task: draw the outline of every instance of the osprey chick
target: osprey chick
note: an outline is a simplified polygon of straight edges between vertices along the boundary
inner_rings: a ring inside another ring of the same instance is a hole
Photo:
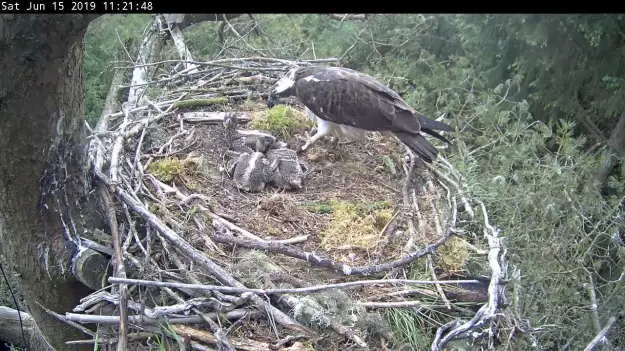
[[[264,133],[257,133],[249,132],[245,134],[241,133],[237,128],[237,123],[238,123],[236,115],[232,114],[228,114],[224,119],[223,124],[225,128],[225,138],[228,144],[228,147],[238,152],[265,152],[270,148],[279,141],[274,136]]]
[[[267,184],[273,180],[277,171],[279,161],[277,160],[270,162],[266,159],[262,153],[257,152],[251,153],[241,153],[236,157],[227,162],[227,167],[228,173],[232,174],[235,185],[240,189],[249,192],[259,192],[263,190]]]
[[[415,111],[394,91],[370,76],[352,69],[337,67],[301,67],[292,69],[275,83],[269,94],[267,105],[271,107],[281,102],[280,98],[295,96],[317,117],[318,130],[301,149],[306,150],[309,146],[322,137],[330,134],[337,129],[334,125],[346,126],[364,131],[390,132],[396,136],[414,152],[426,162],[432,162],[438,156],[438,151],[420,132],[424,132],[448,143],[448,140],[434,130],[453,131],[451,126],[431,119]]]
[[[304,161],[299,159],[296,151],[288,148],[281,148],[277,149],[271,149],[267,151],[266,156],[271,163],[277,161],[278,165],[277,170],[271,183],[274,187],[290,190],[294,188],[302,188],[302,182],[304,177],[304,173],[308,171],[308,165]]]

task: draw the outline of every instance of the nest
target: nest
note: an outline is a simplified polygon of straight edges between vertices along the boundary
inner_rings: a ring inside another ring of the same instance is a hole
[[[474,212],[475,202],[465,193],[462,176],[443,158],[432,166],[406,156],[399,141],[373,133],[365,142],[339,145],[335,148],[321,140],[301,156],[312,166],[301,190],[285,191],[269,188],[257,194],[239,191],[224,171],[226,146],[222,122],[226,113],[236,113],[243,129],[263,128],[294,148],[302,145],[307,123],[283,125],[267,109],[262,98],[273,82],[294,62],[236,58],[237,69],[209,65],[203,81],[184,80],[184,86],[160,92],[159,102],[106,116],[115,129],[94,131],[91,152],[111,226],[101,229],[109,235],[100,245],[113,246],[116,252],[111,259],[116,267],[105,288],[84,299],[65,319],[83,323],[100,323],[99,342],[117,342],[130,336],[135,349],[158,343],[186,343],[196,350],[206,346],[245,350],[334,350],[347,347],[366,349],[400,348],[383,311],[390,309],[442,310],[453,319],[442,327],[430,326],[436,348],[495,317],[503,289],[498,283],[505,271],[497,231],[489,224],[486,210],[480,205],[481,220]],[[462,277],[469,261],[474,259],[490,277],[482,280]],[[478,316],[465,324],[459,319],[477,309]],[[296,105],[291,120],[303,113]],[[405,277],[411,270],[419,272],[420,276]],[[482,247],[490,249],[489,262]]]

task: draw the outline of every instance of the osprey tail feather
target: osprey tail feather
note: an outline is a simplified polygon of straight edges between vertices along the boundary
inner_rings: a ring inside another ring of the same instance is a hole
[[[451,144],[449,140],[438,133],[434,130],[446,131],[450,132],[454,130],[452,127],[446,124],[429,118],[425,116],[421,116],[420,125],[421,123],[421,131],[430,135],[446,143]]]
[[[434,161],[438,157],[438,152],[436,148],[423,136],[419,134],[412,134],[401,132],[395,132],[394,134],[406,145],[424,161],[430,163]]]
[[[437,121],[429,118],[425,116],[421,116],[420,124],[422,129],[438,130],[442,131],[446,131],[451,132],[455,130],[450,126],[442,122]]]

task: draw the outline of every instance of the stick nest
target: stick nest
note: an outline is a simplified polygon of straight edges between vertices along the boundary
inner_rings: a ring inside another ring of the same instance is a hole
[[[227,144],[222,123],[225,113],[237,113],[243,129],[267,131],[295,149],[304,143],[303,132],[312,127],[299,105],[268,110],[263,99],[271,86],[294,63],[276,59],[252,58],[214,64],[206,63],[194,79],[167,79],[168,85],[152,85],[145,105],[105,116],[104,127],[92,132],[91,154],[102,189],[115,201],[108,203],[110,228],[100,228],[110,236],[96,241],[110,250],[118,244],[125,266],[117,266],[105,288],[88,297],[66,319],[74,322],[99,324],[98,342],[119,342],[121,328],[135,350],[167,344],[167,350],[182,342],[196,349],[279,350],[400,349],[402,340],[385,317],[394,310],[407,310],[417,319],[424,314],[446,316],[428,320],[425,329],[430,330],[435,350],[455,338],[467,338],[475,328],[491,331],[490,343],[504,333],[506,322],[494,322],[505,298],[500,280],[506,275],[505,250],[482,205],[476,213],[472,207],[480,203],[467,195],[462,176],[443,158],[430,167],[405,155],[403,147],[397,140],[373,134],[365,141],[331,147],[329,142],[319,141],[301,156],[311,167],[301,190],[287,191],[270,188],[257,194],[238,191],[225,170]],[[469,279],[469,283],[451,283],[445,280]],[[124,308],[128,316],[120,316],[119,307]]]

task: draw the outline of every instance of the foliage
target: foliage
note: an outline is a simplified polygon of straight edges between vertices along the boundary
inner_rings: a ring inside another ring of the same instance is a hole
[[[151,15],[104,15],[91,23],[85,36],[84,44],[85,48],[84,61],[84,111],[86,119],[90,124],[95,125],[101,114],[114,72],[114,66],[123,66],[114,62],[121,56],[126,62],[135,60],[131,57],[128,57],[124,51],[123,46],[128,39],[140,40],[143,29],[151,19]]]
[[[625,107],[625,99],[622,93],[624,68],[622,57],[625,53],[625,15],[493,15],[483,16],[473,15],[456,17],[463,49],[480,64],[480,69],[490,72],[491,83],[507,79],[514,75],[522,76],[523,90],[519,93],[519,98],[531,98],[533,113],[543,121],[567,118],[577,122],[584,130],[577,130],[601,141],[603,135],[607,135]]]

